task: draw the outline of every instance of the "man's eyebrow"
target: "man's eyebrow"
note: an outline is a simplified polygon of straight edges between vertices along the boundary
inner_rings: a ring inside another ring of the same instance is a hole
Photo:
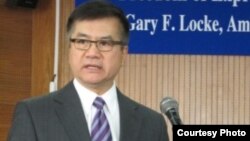
[[[80,32],[76,34],[76,37],[88,37],[90,36],[84,33],[80,33]]]
[[[109,35],[109,36],[100,37],[100,39],[105,40],[112,40],[113,39],[112,36]]]
[[[80,33],[80,32],[76,34],[76,37],[82,37],[91,38],[91,36],[87,34],[83,33]],[[98,38],[98,39],[103,40],[113,40],[112,36],[108,35],[107,36],[99,37]]]

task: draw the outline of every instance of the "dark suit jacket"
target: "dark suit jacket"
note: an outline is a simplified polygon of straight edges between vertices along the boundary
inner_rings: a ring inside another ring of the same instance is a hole
[[[60,90],[52,93],[48,95],[36,98],[29,99],[18,103],[14,114],[12,126],[9,133],[8,141],[91,141],[86,121],[79,97],[72,82],[70,83]],[[118,97],[120,112],[120,141],[168,141],[168,135],[166,129],[166,124],[164,119],[162,115],[148,108],[133,101],[119,92],[118,89]]]

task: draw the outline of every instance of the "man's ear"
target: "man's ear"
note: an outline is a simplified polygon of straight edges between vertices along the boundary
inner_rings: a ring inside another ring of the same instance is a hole
[[[127,45],[122,48],[124,54],[128,54],[128,46]]]
[[[128,54],[128,46],[124,46],[122,49],[122,53],[123,57],[122,62],[122,66],[123,66],[126,60],[126,58]]]

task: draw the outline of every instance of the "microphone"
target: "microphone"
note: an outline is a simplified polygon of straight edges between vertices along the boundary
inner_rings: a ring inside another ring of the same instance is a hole
[[[160,106],[161,112],[165,114],[168,118],[170,121],[172,125],[182,125],[182,122],[179,115],[178,110],[178,104],[176,100],[172,98],[168,97],[166,97],[162,99]]]

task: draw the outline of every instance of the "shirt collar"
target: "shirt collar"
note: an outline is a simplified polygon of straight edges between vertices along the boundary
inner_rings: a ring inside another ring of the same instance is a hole
[[[81,104],[82,102],[83,109],[85,113],[85,114],[89,115],[90,114],[92,105],[95,98],[99,96],[100,97],[105,101],[107,110],[109,112],[112,114],[114,109],[115,108],[111,108],[115,103],[117,100],[117,93],[115,81],[113,84],[110,89],[108,89],[105,93],[100,96],[94,92],[88,89],[82,85],[81,85],[77,79],[75,79],[74,78],[73,83],[80,98]]]

